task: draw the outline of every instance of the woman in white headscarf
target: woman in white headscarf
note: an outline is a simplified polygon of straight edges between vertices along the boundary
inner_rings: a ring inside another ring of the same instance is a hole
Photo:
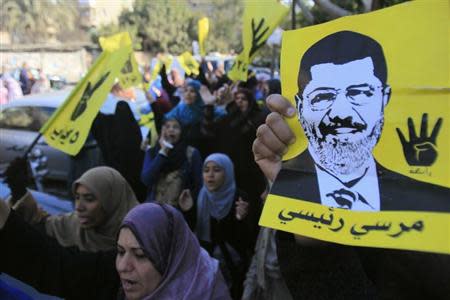
[[[250,235],[249,224],[246,217],[249,209],[245,194],[237,189],[235,181],[233,164],[227,155],[220,153],[214,153],[206,158],[203,165],[203,181],[204,185],[200,191],[197,201],[197,216],[195,228],[195,232],[202,246],[215,256],[224,262],[226,267],[222,270],[225,276],[228,277],[232,296],[234,298],[240,298],[242,291],[242,285],[252,249],[251,242],[253,239]],[[182,210],[186,211],[193,206],[191,198],[188,205],[183,205],[181,200],[180,206]]]

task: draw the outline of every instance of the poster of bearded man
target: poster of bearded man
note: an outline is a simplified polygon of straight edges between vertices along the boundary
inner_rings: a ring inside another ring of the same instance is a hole
[[[284,96],[297,108],[297,117],[287,121],[297,136],[297,141],[283,158],[285,162],[272,187],[260,221],[261,225],[320,239],[346,244],[450,253],[449,231],[450,226],[449,151],[449,106],[448,56],[448,36],[444,33],[448,25],[448,14],[439,10],[448,9],[449,3],[436,1],[431,13],[424,13],[421,1],[396,6],[368,14],[340,19],[332,22],[295,31],[287,31],[283,36],[281,76]],[[422,33],[430,31],[435,30],[424,42]],[[394,32],[386,30],[390,26],[404,28]],[[436,58],[430,63],[429,57]]]

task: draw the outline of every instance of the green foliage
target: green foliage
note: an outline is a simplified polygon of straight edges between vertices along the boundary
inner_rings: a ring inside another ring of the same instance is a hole
[[[334,3],[353,14],[359,14],[364,12],[364,8],[363,4],[361,0],[330,0]],[[314,17],[314,24],[320,24],[334,19],[328,15],[322,9],[316,5],[311,8],[311,12]],[[397,4],[409,1],[411,0],[374,0],[374,6],[378,9],[388,7]],[[300,11],[296,16],[297,20],[297,28],[302,27],[311,26]],[[290,19],[289,22],[285,22],[285,25],[289,24],[291,27]]]
[[[114,34],[120,31],[128,31],[133,39],[135,49],[153,53],[162,52],[169,52],[176,55],[187,50],[191,51],[193,41],[198,39],[198,32],[197,23],[200,18],[206,16],[210,20],[209,33],[205,43],[206,51],[216,51],[227,52],[240,47],[241,41],[242,0],[204,0],[200,1],[172,0],[136,0],[132,11],[125,11],[119,16],[119,26],[110,25],[101,27],[92,39],[96,41],[98,36]]]
[[[204,1],[209,3],[208,7],[203,8],[202,12],[205,16],[209,17],[210,27],[209,35],[205,44],[207,52],[210,51],[218,51],[224,53],[229,52],[233,50],[237,52],[242,48],[242,36],[241,38],[242,28],[243,0],[210,0],[208,1]]]
[[[78,29],[77,25],[78,19],[77,0],[2,0],[0,12],[0,25],[2,29],[7,31],[11,36],[14,43],[30,43],[43,42],[47,41],[49,37],[56,37],[63,41],[66,36],[70,35]]]

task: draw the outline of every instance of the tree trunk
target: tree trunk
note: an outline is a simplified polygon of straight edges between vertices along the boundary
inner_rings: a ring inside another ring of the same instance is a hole
[[[314,0],[315,4],[317,5],[326,13],[332,18],[338,18],[344,16],[346,16],[352,14],[348,11],[340,7],[333,3],[329,0]]]
[[[311,12],[307,6],[304,1],[306,0],[297,0],[300,7],[303,15],[306,20],[309,24],[314,24],[315,20],[314,17]]]

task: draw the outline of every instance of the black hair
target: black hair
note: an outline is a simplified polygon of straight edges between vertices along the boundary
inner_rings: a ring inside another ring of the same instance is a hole
[[[311,67],[318,64],[328,63],[339,64],[343,64],[368,57],[372,59],[374,67],[374,74],[385,86],[387,79],[387,66],[382,47],[379,43],[370,37],[356,32],[348,31],[340,31],[329,35],[312,45],[304,54],[301,60],[298,77],[298,82],[299,94],[301,95],[305,87],[311,80]]]

